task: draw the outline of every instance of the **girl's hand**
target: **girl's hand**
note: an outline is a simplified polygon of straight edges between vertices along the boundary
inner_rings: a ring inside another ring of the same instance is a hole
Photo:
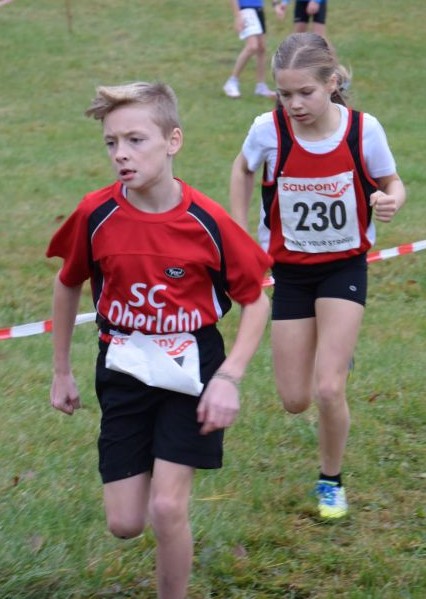
[[[394,216],[397,210],[397,201],[395,196],[387,194],[379,190],[370,195],[370,205],[373,209],[375,217],[378,221],[385,222],[390,222]]]

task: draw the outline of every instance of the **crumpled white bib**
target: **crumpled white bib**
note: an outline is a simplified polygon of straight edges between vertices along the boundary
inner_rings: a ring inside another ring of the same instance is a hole
[[[204,386],[201,382],[200,377],[198,344],[195,336],[189,333],[176,333],[160,335],[145,335],[138,331],[134,331],[130,336],[122,335],[113,336],[108,349],[105,363],[107,368],[128,374],[149,385],[196,396],[200,395]]]

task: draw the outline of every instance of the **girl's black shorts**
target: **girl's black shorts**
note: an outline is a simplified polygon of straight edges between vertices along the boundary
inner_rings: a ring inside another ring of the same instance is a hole
[[[347,259],[323,264],[311,265],[275,264],[272,271],[275,282],[272,300],[272,320],[285,320],[315,317],[315,303],[318,298],[338,298],[353,301],[365,306],[367,293],[367,264],[366,253]]]
[[[99,458],[99,469],[103,483],[119,480],[152,470],[155,458],[193,467],[209,469],[222,467],[224,430],[215,431],[207,435],[201,435],[196,412],[199,400],[197,397],[148,386],[131,376],[105,368],[105,356],[109,344],[99,340],[99,351],[96,368],[96,390],[102,413],[98,442]],[[224,345],[221,335],[215,326],[209,326],[193,333],[197,338],[199,349],[201,379],[204,384],[208,382],[225,358]]]

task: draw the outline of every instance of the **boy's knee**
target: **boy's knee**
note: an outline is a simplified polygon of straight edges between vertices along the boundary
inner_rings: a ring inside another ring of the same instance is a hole
[[[126,520],[110,517],[108,519],[107,526],[110,533],[114,536],[121,539],[129,539],[137,537],[144,531],[145,523],[142,521],[135,521]]]
[[[181,526],[186,526],[188,516],[186,506],[181,504],[181,502],[169,497],[159,496],[152,501],[150,507],[150,516],[154,530],[157,536],[166,535],[170,534]]]

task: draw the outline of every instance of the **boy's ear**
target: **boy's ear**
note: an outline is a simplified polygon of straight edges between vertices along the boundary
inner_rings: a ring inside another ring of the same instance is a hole
[[[170,135],[169,140],[168,155],[172,156],[176,154],[181,148],[183,144],[183,134],[181,128],[175,127]]]

